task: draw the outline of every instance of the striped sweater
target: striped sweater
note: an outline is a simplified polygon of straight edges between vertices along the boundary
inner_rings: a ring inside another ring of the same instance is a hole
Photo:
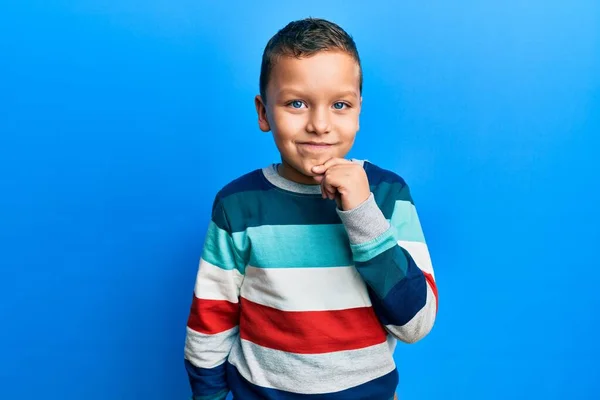
[[[412,343],[424,337],[432,329],[437,311],[437,292],[430,256],[408,186],[398,175],[364,160],[363,165],[369,180],[372,196],[354,210],[340,211],[334,202],[320,197],[320,185],[304,185],[289,181],[277,174],[275,165],[249,173],[225,186],[216,196],[199,266],[187,328],[185,360],[194,400],[223,400],[230,391],[236,400],[339,400],[391,400],[399,380],[393,355],[397,340]]]

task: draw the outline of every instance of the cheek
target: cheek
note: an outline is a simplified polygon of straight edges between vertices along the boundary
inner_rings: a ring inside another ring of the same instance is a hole
[[[357,131],[358,131],[359,125],[358,117],[353,115],[351,116],[344,116],[343,118],[339,118],[336,122],[336,129],[340,135],[340,139],[344,141],[353,141]]]
[[[273,124],[277,133],[278,139],[281,143],[293,140],[299,134],[303,133],[306,125],[306,117],[303,115],[298,115],[282,112],[276,113],[273,116]]]

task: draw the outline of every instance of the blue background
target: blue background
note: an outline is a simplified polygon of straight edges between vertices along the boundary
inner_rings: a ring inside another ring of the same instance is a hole
[[[222,185],[241,174],[278,160],[271,137],[258,130],[254,108],[262,49],[272,34],[291,20],[311,16],[331,18],[354,35],[364,62],[365,84],[361,132],[351,156],[368,159],[401,174],[412,187],[431,250],[440,292],[440,310],[435,329],[422,343],[399,346],[396,356],[401,374],[400,395],[404,399],[596,399],[600,392],[598,326],[599,231],[600,37],[600,4],[596,1],[486,1],[242,2],[173,0],[71,1],[2,1],[0,19],[0,399],[183,399],[189,394],[182,358],[186,318],[213,195]]]

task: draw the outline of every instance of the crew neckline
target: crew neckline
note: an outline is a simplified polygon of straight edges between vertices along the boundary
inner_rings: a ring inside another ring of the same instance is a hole
[[[281,163],[274,163],[262,169],[262,173],[269,183],[278,188],[288,191],[301,194],[321,195],[321,186],[318,184],[302,184],[285,178],[278,173],[278,166]],[[364,167],[364,160],[360,160],[352,159],[351,161],[359,164]]]

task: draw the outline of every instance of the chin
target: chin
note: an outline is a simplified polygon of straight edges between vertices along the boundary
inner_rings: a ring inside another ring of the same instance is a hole
[[[296,160],[292,162],[288,159],[286,162],[296,173],[305,178],[302,179],[306,179],[311,180],[318,175],[311,171],[312,167],[319,164],[309,160]]]
[[[311,170],[314,165],[310,165],[306,163],[302,162],[298,164],[294,165],[294,169],[301,174],[307,177],[313,177],[317,175],[311,172]]]
[[[305,160],[300,162],[299,168],[299,172],[300,172],[306,176],[310,177],[314,177],[318,175],[312,172],[312,167],[323,164],[323,163],[328,160],[326,159],[322,161],[318,160]]]
[[[313,167],[324,163],[335,156],[333,155],[322,155],[322,156],[299,158],[299,157],[292,160],[289,157],[286,162],[299,173],[306,177],[311,178],[318,176],[318,174],[313,173],[312,170]]]

